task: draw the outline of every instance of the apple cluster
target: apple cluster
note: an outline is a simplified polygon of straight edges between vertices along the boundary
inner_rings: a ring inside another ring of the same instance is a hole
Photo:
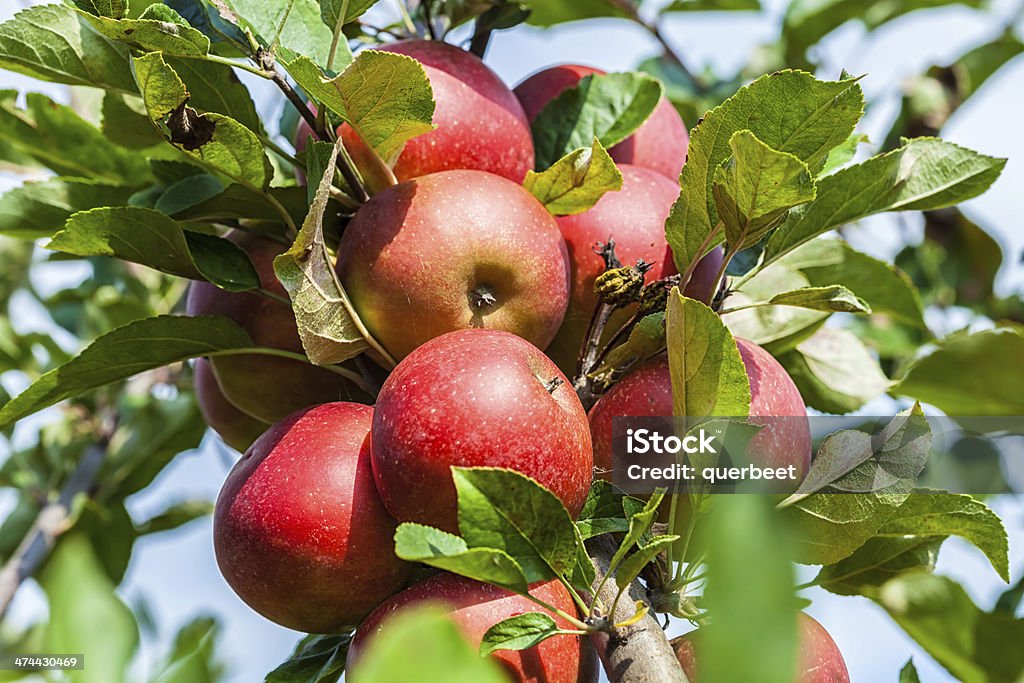
[[[392,539],[398,522],[413,522],[458,532],[452,465],[514,468],[558,495],[573,518],[580,513],[595,473],[609,477],[612,417],[672,414],[672,389],[667,360],[663,355],[624,376],[586,413],[570,378],[597,300],[593,284],[606,265],[593,246],[613,239],[622,263],[648,262],[647,282],[676,274],[663,226],[679,191],[677,177],[686,157],[687,128],[666,99],[639,130],[609,151],[623,174],[622,190],[606,193],[589,211],[556,219],[521,183],[535,164],[531,124],[550,100],[597,70],[571,64],[545,69],[511,90],[476,56],[449,44],[415,40],[381,47],[421,61],[434,91],[436,129],[409,141],[394,165],[392,181],[365,172],[372,195],[344,227],[337,250],[337,274],[364,325],[399,364],[385,377],[376,399],[337,373],[291,358],[260,355],[218,356],[195,364],[196,391],[206,422],[243,455],[228,476],[215,507],[214,536],[217,561],[227,582],[250,607],[274,622],[303,632],[328,633],[358,627],[349,657],[354,661],[389,615],[418,602],[443,603],[467,638],[478,643],[490,625],[534,607],[525,597],[446,573],[429,575],[394,556]],[[186,302],[189,315],[226,315],[246,330],[256,345],[301,354],[303,349],[286,293],[273,271],[273,261],[288,245],[247,231],[229,237],[250,255],[266,294],[226,292],[206,283],[193,283]],[[561,634],[525,651],[495,653],[514,680],[562,683],[597,680],[595,655],[586,638]],[[806,408],[794,384],[774,358],[752,342],[737,341],[750,380],[753,416],[806,415]],[[766,430],[758,435],[773,467],[795,466],[802,478],[810,463],[810,434],[804,429]],[[710,304],[718,291],[719,248],[705,256],[685,294]],[[531,586],[531,593],[571,615],[577,609],[564,587],[556,581]],[[357,165],[369,155],[355,131],[343,124],[337,131]],[[295,146],[301,151],[311,132],[301,124]],[[677,646],[685,667],[691,650]],[[632,313],[619,311],[619,325]]]

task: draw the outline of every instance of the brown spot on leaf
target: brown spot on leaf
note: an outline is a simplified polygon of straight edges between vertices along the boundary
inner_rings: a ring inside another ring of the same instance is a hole
[[[200,148],[212,139],[216,125],[203,115],[183,102],[179,107],[172,111],[167,120],[167,125],[170,132],[172,142],[182,146],[185,150],[192,151]]]

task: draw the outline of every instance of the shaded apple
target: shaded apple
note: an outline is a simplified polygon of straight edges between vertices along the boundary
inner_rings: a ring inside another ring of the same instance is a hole
[[[815,619],[801,612],[798,616],[798,673],[794,683],[850,683],[850,677],[844,660],[838,647],[828,632]],[[690,683],[700,683],[699,649],[700,631],[698,630],[672,640],[673,647]]]
[[[240,452],[244,452],[269,426],[267,422],[260,421],[241,411],[225,397],[218,384],[212,368],[208,360],[200,358],[196,360],[193,370],[194,389],[199,408],[206,424],[220,435],[224,442]]]
[[[750,382],[751,392],[750,414],[752,423],[763,425],[761,432],[751,441],[750,454],[758,459],[754,464],[764,467],[779,467],[794,466],[801,482],[810,466],[811,444],[809,425],[806,419],[806,407],[795,384],[778,361],[762,348],[743,338],[736,342]],[[639,417],[652,416],[668,416],[673,414],[672,388],[668,359],[664,355],[627,374],[597,401],[589,413],[594,453],[594,461],[598,476],[611,481],[613,465],[612,440],[613,418],[621,416]]]
[[[489,69],[477,56],[450,44],[426,40],[407,40],[380,46],[375,49],[406,55],[417,60],[422,64],[431,85],[436,106],[433,116],[435,130],[409,140],[394,165],[395,176],[402,181],[441,171],[460,169],[471,169],[493,173],[519,183],[534,165],[534,152],[529,123],[516,97],[494,72]],[[337,130],[353,156],[359,157],[364,144],[346,123]]]
[[[454,466],[483,466],[509,468],[529,476],[558,496],[575,518],[587,497],[592,475],[592,452],[585,410],[563,374],[539,349],[513,334],[489,330],[464,330],[443,335],[421,346],[398,365],[380,390],[374,417],[372,447],[374,474],[385,506],[399,520],[428,524],[453,532],[457,531],[456,496],[450,468]]]
[[[274,422],[301,408],[320,403],[341,400],[370,402],[371,398],[349,381],[332,372],[301,361],[261,354],[218,356],[210,361],[223,395],[241,411],[264,422]],[[221,315],[230,318],[247,331],[257,346],[304,353],[291,307],[282,301],[251,292],[228,292],[205,282],[193,282],[189,288],[186,308],[188,315]],[[287,292],[277,279],[273,269],[273,259],[287,249],[286,245],[266,238],[235,231],[228,237],[250,255],[263,288],[287,301]]]
[[[613,159],[620,164],[630,164],[654,170],[676,182],[686,159],[689,137],[686,127],[678,112],[668,99],[663,97],[651,115],[632,135],[613,147],[609,151]],[[576,86],[581,79],[589,75],[600,75],[606,73],[601,70],[580,65],[567,64],[547,68],[531,76],[518,85],[514,91],[531,123],[549,102],[567,89]]]
[[[376,609],[359,627],[348,651],[347,668],[352,669],[367,646],[382,629],[386,629],[388,620],[404,609],[430,604],[446,609],[451,619],[470,644],[477,648],[488,629],[498,622],[520,614],[532,612],[547,612],[529,599],[501,588],[452,574],[442,572],[399,593]],[[596,653],[587,640],[571,634],[562,634],[550,638],[533,647],[521,651],[499,650],[491,655],[507,672],[511,681],[518,683],[597,683]],[[567,590],[556,579],[546,582],[533,584],[530,588],[531,595],[569,614],[577,614],[576,607]],[[575,628],[562,618],[551,615],[561,629]]]
[[[591,209],[582,213],[558,218],[557,222],[568,247],[571,278],[570,298],[564,321],[555,339],[546,351],[568,375],[574,372],[577,358],[585,333],[597,303],[593,288],[596,277],[604,271],[604,259],[595,252],[595,246],[614,238],[617,258],[625,265],[634,265],[639,259],[654,264],[645,279],[650,282],[676,273],[671,251],[666,241],[664,224],[679,193],[679,186],[656,172],[636,166],[622,165],[623,185],[619,191],[605,193]],[[607,328],[613,332],[632,315],[632,310],[628,309],[616,313]]]
[[[724,259],[724,250],[722,246],[717,246],[701,258],[694,270],[684,290],[684,295],[688,297],[709,305],[711,305],[723,282],[718,280],[717,277]]]
[[[300,411],[274,426],[258,439],[229,473],[216,503],[213,535],[218,564],[226,581],[250,607],[274,622],[299,631],[315,633],[333,632],[356,624],[406,582],[411,566],[394,556],[392,539],[397,525],[382,505],[373,482],[369,438],[373,409],[360,404],[330,403]]]
[[[510,331],[543,348],[549,344],[562,321],[568,301],[568,269],[565,245],[554,219],[542,205],[520,185],[486,172],[461,170],[434,174],[389,187],[360,208],[342,236],[337,267],[341,281],[369,332],[399,359],[430,339],[450,331],[477,327]]]

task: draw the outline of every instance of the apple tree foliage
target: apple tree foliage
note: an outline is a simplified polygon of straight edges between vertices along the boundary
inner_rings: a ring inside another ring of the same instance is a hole
[[[662,51],[629,73],[596,76],[552,101],[536,120],[537,166],[523,183],[554,215],[583,212],[623,180],[606,150],[638,129],[664,93],[695,128],[666,233],[684,281],[707,251],[724,244],[731,293],[718,311],[672,291],[663,309],[638,322],[611,359],[669,353],[677,415],[746,415],[751,397],[733,335],[762,344],[787,368],[811,408],[846,414],[885,394],[910,401],[886,428],[885,457],[906,467],[883,489],[829,496],[880,465],[876,457],[850,463],[823,441],[802,489],[788,498],[690,496],[695,513],[688,529],[655,524],[659,495],[644,503],[598,481],[576,522],[553,495],[521,475],[503,470],[455,469],[460,534],[409,524],[398,527],[394,550],[400,557],[525,593],[528,583],[559,577],[579,602],[581,631],[626,628],[653,611],[707,625],[707,668],[720,680],[788,683],[796,662],[795,563],[820,566],[814,586],[876,602],[935,660],[964,682],[1014,682],[1024,675],[1020,584],[991,610],[980,609],[956,581],[933,573],[942,542],[955,535],[979,547],[1002,580],[1011,577],[1002,521],[980,499],[914,488],[932,437],[917,401],[953,414],[1021,415],[1024,306],[1019,296],[1001,297],[992,285],[1005,257],[994,238],[955,206],[986,191],[1006,163],[937,138],[949,117],[1024,48],[1013,28],[908,82],[898,116],[885,140],[870,142],[860,131],[866,75],[816,74],[816,44],[850,21],[873,31],[896,17],[945,4],[977,8],[982,2],[794,0],[785,12],[778,35],[735,74],[693,71],[664,39],[663,26],[703,11],[760,11],[758,0],[676,0],[655,12],[633,0],[427,0],[394,17],[368,0],[165,0],[76,0],[24,9],[0,26],[0,68],[71,88],[71,106],[34,92],[0,91],[0,164],[27,179],[0,199],[0,420],[6,457],[0,466],[7,512],[0,529],[2,611],[20,582],[32,573],[49,602],[49,617],[23,632],[0,631],[4,651],[86,651],[104,664],[68,675],[73,682],[126,680],[148,617],[116,594],[137,538],[173,529],[209,513],[209,500],[184,500],[141,520],[127,514],[126,499],[149,486],[174,458],[197,448],[205,432],[191,389],[189,358],[287,351],[259,347],[228,318],[180,316],[187,281],[201,279],[228,291],[258,291],[260,282],[247,255],[223,236],[226,228],[258,230],[292,246],[274,265],[291,301],[308,361],[328,368],[366,353],[385,366],[394,362],[364,326],[332,269],[339,227],[366,196],[344,148],[328,138],[295,155],[290,146],[302,100],[315,101],[321,121],[352,126],[382,165],[393,163],[407,141],[431,129],[434,100],[423,69],[414,59],[371,49],[395,36],[441,36],[483,53],[492,32],[607,17],[634,23],[659,41]],[[398,620],[350,677],[354,681],[503,680],[437,613],[426,611]],[[202,617],[181,627],[167,655],[143,674],[147,681],[219,681],[216,622]],[[883,211],[922,213],[925,232],[889,265],[855,249],[836,232]],[[351,634],[305,637],[267,682],[338,681]],[[536,611],[494,625],[480,651],[526,648],[559,631],[541,604]],[[992,330],[936,338],[927,321],[953,306],[996,324]],[[623,624],[600,623],[642,576],[649,592]],[[278,121],[256,107],[249,87],[263,80],[286,110]],[[599,577],[590,556],[598,538],[616,539]],[[55,287],[46,280],[70,263],[86,276]],[[294,183],[295,166],[308,174],[308,187]],[[613,605],[595,602],[612,585]],[[909,662],[899,680],[918,680]],[[26,326],[20,310],[43,322]]]

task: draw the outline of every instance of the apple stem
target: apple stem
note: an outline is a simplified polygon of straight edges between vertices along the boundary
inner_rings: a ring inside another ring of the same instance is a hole
[[[479,309],[486,308],[490,308],[496,305],[497,299],[489,288],[482,286],[471,291],[470,296],[473,307]]]
[[[550,380],[544,383],[544,387],[549,394],[553,394],[556,389],[564,383],[563,379],[559,377],[555,377]]]

